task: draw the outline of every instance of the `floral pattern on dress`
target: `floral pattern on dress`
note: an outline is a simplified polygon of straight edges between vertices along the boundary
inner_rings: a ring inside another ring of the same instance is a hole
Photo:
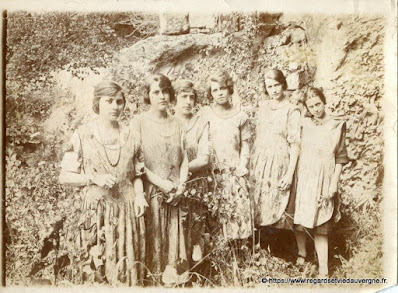
[[[210,159],[212,167],[212,172],[215,173],[215,184],[219,184],[216,189],[217,194],[212,195],[217,202],[219,220],[222,224],[224,237],[226,239],[245,239],[252,235],[253,229],[251,199],[248,190],[248,183],[245,177],[236,177],[235,170],[239,167],[241,143],[250,139],[250,133],[247,114],[240,110],[235,110],[224,117],[215,112],[209,105],[201,109],[200,113],[205,121],[209,124],[209,133],[211,145]]]
[[[279,190],[278,184],[287,171],[289,163],[289,148],[291,143],[300,143],[300,112],[297,107],[287,102],[275,109],[270,106],[269,101],[264,101],[259,103],[258,118],[256,132],[256,137],[251,156],[251,177],[254,184],[253,191],[255,210],[255,223],[259,226],[266,226],[277,223],[279,221],[286,221],[286,215],[284,214],[289,202],[290,190]]]
[[[117,166],[112,166],[106,158],[106,152],[112,152],[112,148],[105,150],[105,146],[102,144],[96,123],[95,120],[78,128],[73,134],[67,146],[61,165],[62,170],[69,172],[89,174],[112,174],[117,178],[117,182],[113,188],[109,189],[93,185],[84,187],[81,192],[83,200],[82,205],[81,224],[76,243],[78,247],[87,249],[91,259],[98,273],[112,285],[123,283],[130,285],[142,284],[146,268],[141,264],[145,259],[145,226],[143,217],[136,218],[134,214],[134,203],[135,191],[132,183],[133,177],[142,175],[144,168],[143,158],[138,136],[133,133],[127,128],[123,128],[120,133],[120,145],[106,146],[113,148],[113,152],[120,152],[120,158]]]

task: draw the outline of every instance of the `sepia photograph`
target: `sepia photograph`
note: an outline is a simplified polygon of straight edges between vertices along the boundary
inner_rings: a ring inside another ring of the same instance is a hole
[[[157,0],[132,3],[121,0],[93,1],[65,0],[57,4],[37,0],[29,4],[7,1],[2,6],[2,132],[1,284],[8,293],[29,290],[102,290],[134,288],[141,291],[170,289],[183,290],[235,289],[239,291],[318,290],[376,292],[397,285],[397,8],[396,1],[288,1],[277,4],[270,1],[175,1]]]

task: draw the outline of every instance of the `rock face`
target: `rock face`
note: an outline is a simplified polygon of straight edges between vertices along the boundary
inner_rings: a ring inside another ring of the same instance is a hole
[[[221,38],[221,34],[187,34],[189,35],[169,36],[155,36],[138,42],[131,47],[123,50],[115,57],[112,69],[112,76],[116,77],[126,88],[128,97],[134,103],[142,104],[144,96],[144,79],[149,73],[160,72],[167,75],[173,80],[179,77],[193,79],[205,73],[208,74],[208,69],[203,69],[211,63],[215,63],[220,56],[225,54],[222,50],[218,48]]]
[[[187,35],[175,36],[155,36],[138,42],[131,47],[123,50],[116,56],[114,62],[116,67],[118,67],[122,64],[129,67],[133,72],[140,73],[145,73],[157,71],[164,67],[169,67],[183,62],[192,57],[199,55],[203,49],[214,46],[220,41],[221,35],[219,34],[206,35],[192,34]]]
[[[164,35],[178,35],[185,34],[189,33],[190,30],[189,15],[188,13],[183,14],[179,13],[163,13],[159,15],[160,25],[159,34]]]
[[[358,200],[364,195],[374,191],[377,186],[381,186],[383,147],[383,110],[381,106],[381,102],[384,92],[384,56],[383,52],[385,19],[381,18],[358,17],[354,18],[342,18],[329,21],[328,26],[332,28],[325,32],[324,39],[319,45],[318,56],[318,64],[315,82],[323,87],[329,100],[330,108],[335,114],[347,120],[347,137],[349,156],[352,160],[346,167],[342,179],[355,184],[355,189],[345,186],[344,191]]]
[[[215,30],[217,22],[217,17],[218,16],[214,15],[195,13],[190,13],[190,28],[191,26],[190,32],[193,33],[207,33],[207,34],[216,32],[215,31]]]

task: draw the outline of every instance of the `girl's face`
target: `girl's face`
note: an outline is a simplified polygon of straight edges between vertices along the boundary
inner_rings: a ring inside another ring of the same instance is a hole
[[[177,94],[176,99],[177,103],[176,104],[176,112],[180,113],[184,115],[190,115],[195,104],[195,94],[193,90],[190,90],[186,91],[181,91],[181,92]]]
[[[117,121],[120,116],[124,108],[125,104],[122,93],[118,92],[115,97],[107,96],[102,96],[99,101],[99,113],[100,117],[105,118],[106,120]]]
[[[308,110],[315,119],[321,119],[324,117],[325,113],[325,105],[321,100],[319,97],[315,96],[306,101],[306,106]]]
[[[151,107],[151,108],[155,109],[159,111],[166,111],[167,108],[170,102],[170,93],[168,89],[162,89],[159,87],[159,83],[155,82],[150,86],[149,96]]]
[[[278,100],[282,100],[284,97],[284,92],[282,84],[275,80],[266,78],[265,82],[266,90],[271,99]]]
[[[211,81],[213,82],[210,83],[211,89],[211,94],[216,104],[223,105],[229,103],[230,95],[230,93],[228,87],[223,85],[224,86],[220,85],[220,83]]]

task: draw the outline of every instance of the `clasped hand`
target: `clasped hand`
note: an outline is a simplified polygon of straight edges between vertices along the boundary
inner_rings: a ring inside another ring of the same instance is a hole
[[[319,207],[323,207],[326,208],[328,207],[331,201],[337,193],[338,191],[338,182],[335,180],[333,178],[329,185],[329,192],[327,195],[321,196],[320,200],[319,201]]]
[[[166,201],[166,203],[171,204],[169,205],[175,206],[178,204],[185,189],[185,183],[180,183],[178,186],[169,180],[164,180],[164,182],[162,182],[162,186],[159,186],[161,190],[169,195],[169,197]]]
[[[116,183],[117,179],[116,177],[111,174],[94,174],[92,178],[92,182],[100,187],[102,187],[113,188]]]
[[[277,186],[280,190],[284,191],[290,188],[292,181],[292,177],[294,177],[288,174],[285,174],[281,179],[279,182],[278,186]]]
[[[144,215],[146,208],[150,207],[149,206],[145,198],[144,193],[136,195],[134,206],[135,212],[136,217],[140,217]]]
[[[329,198],[331,199],[337,194],[338,190],[338,184],[337,180],[332,179],[332,180],[329,186]]]

